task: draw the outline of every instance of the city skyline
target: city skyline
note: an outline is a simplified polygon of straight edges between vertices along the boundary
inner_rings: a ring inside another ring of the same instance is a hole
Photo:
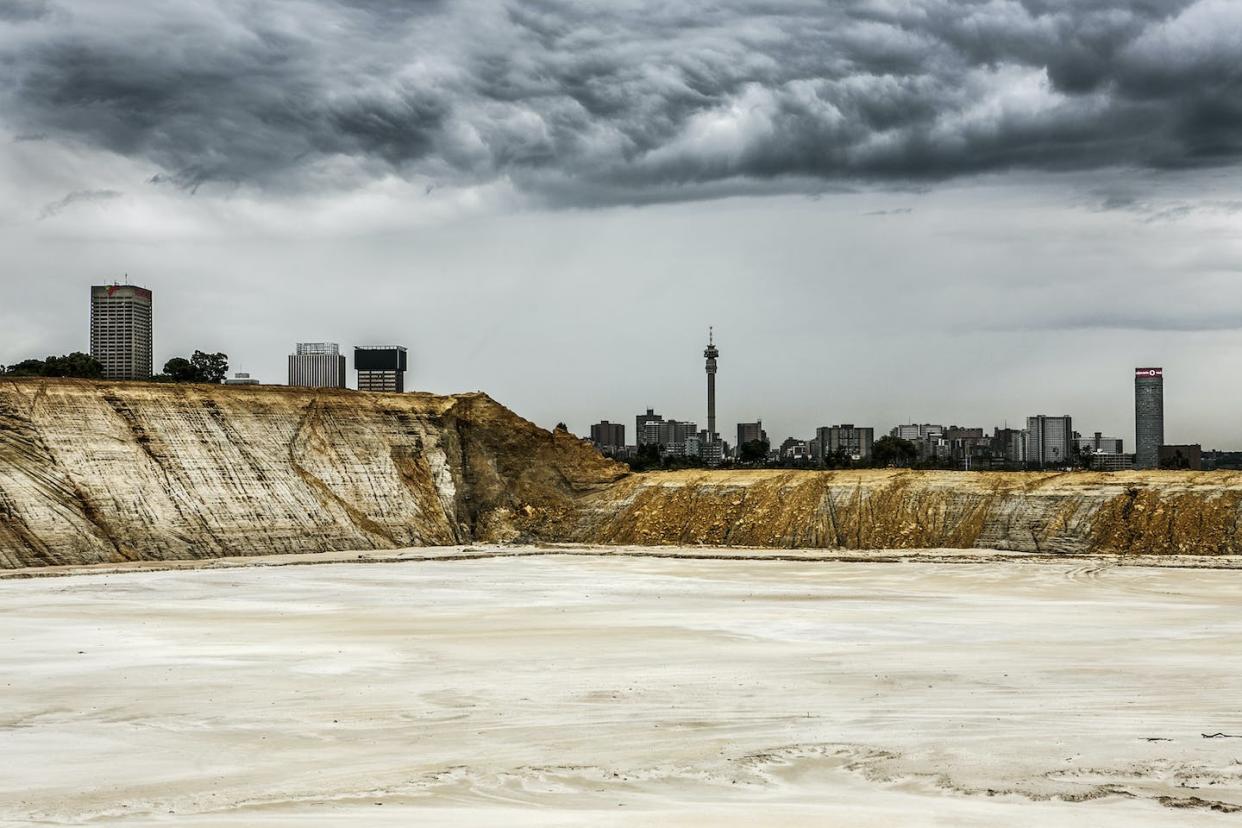
[[[1088,4],[994,3],[686,4],[674,7],[552,2],[532,16],[499,2],[240,4],[219,0],[171,0],[152,11],[121,0],[25,0],[0,13],[0,55],[14,71],[0,81],[0,245],[3,249],[0,362],[84,349],[82,289],[123,275],[159,294],[155,362],[198,349],[229,352],[235,367],[270,382],[286,375],[286,353],[296,341],[399,342],[409,347],[411,386],[437,392],[481,389],[545,427],[563,420],[576,429],[652,405],[703,424],[701,354],[704,328],[715,324],[722,350],[717,431],[762,417],[772,434],[808,435],[823,423],[967,422],[1018,425],[1031,413],[1071,413],[1086,431],[1132,435],[1131,368],[1163,364],[1169,377],[1165,440],[1241,448],[1242,385],[1226,381],[1242,363],[1241,120],[1234,99],[1241,5],[1223,0]]]
[[[401,375],[405,372],[407,349],[403,346],[392,346],[393,353],[400,352],[401,370],[391,378],[383,381],[378,385],[369,380],[364,384],[368,387],[360,388],[359,383],[366,372],[359,372],[357,368],[349,369],[343,356],[336,352],[341,364],[340,370],[345,374],[353,373],[356,378],[352,387],[343,378],[341,388],[351,387],[360,390],[432,391],[432,389],[411,386],[407,388]],[[709,379],[706,406],[708,417],[707,423],[711,421],[715,407],[715,388],[716,362],[719,352],[715,345],[714,336],[714,326],[709,326],[707,349],[704,354],[708,359],[707,374]],[[1140,430],[1138,415],[1141,395],[1140,385],[1145,377],[1158,377],[1161,389],[1163,385],[1163,368],[1148,368],[1140,367],[1135,369],[1136,383],[1134,388],[1135,416],[1130,434],[1136,447],[1142,442],[1137,436]],[[960,426],[970,428],[1011,428],[1007,417],[999,424],[985,425],[967,417],[951,418],[914,418],[893,423],[893,432],[899,426],[909,423],[923,422],[928,423],[936,421],[945,426]],[[122,286],[119,281],[110,286],[92,286],[91,322],[92,342],[94,335],[94,310],[96,306],[96,293],[103,290],[115,290],[121,288],[138,290],[149,299],[153,292],[146,288],[134,288],[128,285]],[[336,343],[324,342],[306,343],[298,342],[295,347],[298,353],[318,353],[321,348],[340,349]],[[787,440],[809,439],[813,441],[816,433],[829,421],[824,419],[820,426],[812,426],[810,439],[797,432],[790,432],[785,436]],[[1155,462],[1154,453],[1162,440],[1148,440],[1148,452],[1152,454],[1143,467],[1152,468]],[[597,420],[593,420],[580,429],[576,424],[570,427],[571,431],[584,437],[590,435]],[[249,384],[262,384],[280,385],[285,383],[253,377],[250,372],[245,372]],[[379,346],[359,345],[355,347],[355,357],[361,352],[382,350],[390,346]],[[1189,444],[1189,439],[1168,441],[1167,445]],[[884,424],[877,426],[873,423],[871,427],[878,427],[881,433],[887,433],[890,429]],[[1227,444],[1212,447],[1228,450],[1232,447]],[[153,317],[148,313],[146,321],[149,327]],[[1107,433],[1107,429],[1095,429],[1095,433]],[[773,438],[773,444],[778,446],[780,438]],[[740,420],[736,424],[739,428],[746,423]],[[1163,426],[1163,415],[1161,411],[1160,417],[1162,430]],[[1086,436],[1090,436],[1091,431],[1081,432]],[[1139,463],[1144,463],[1141,450]],[[292,361],[289,365],[291,379],[292,375]],[[566,422],[563,417],[556,422]],[[651,413],[652,407],[648,405],[647,410]],[[1027,416],[1028,426],[1032,417]],[[635,441],[636,443],[638,431],[636,428]],[[286,360],[295,359],[287,355]],[[675,416],[667,419],[676,421]],[[290,378],[289,384],[294,384]],[[544,423],[545,427],[552,427]]]

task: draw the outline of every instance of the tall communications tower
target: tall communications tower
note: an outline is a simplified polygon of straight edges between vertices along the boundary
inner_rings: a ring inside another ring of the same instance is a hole
[[[717,359],[720,353],[714,344],[714,329],[709,327],[709,343],[703,354],[706,358],[707,390],[707,438],[713,443],[718,442],[718,433],[716,427],[716,409],[715,382],[717,370]]]

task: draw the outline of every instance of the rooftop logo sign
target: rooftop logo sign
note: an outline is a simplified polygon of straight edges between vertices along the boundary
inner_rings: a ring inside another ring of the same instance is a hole
[[[1135,378],[1148,378],[1163,377],[1163,369],[1158,367],[1151,368],[1135,368]]]

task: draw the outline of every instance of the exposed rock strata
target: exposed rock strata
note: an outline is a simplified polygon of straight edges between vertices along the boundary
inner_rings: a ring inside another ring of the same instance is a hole
[[[543,431],[483,395],[367,394],[268,387],[177,386],[56,380],[0,381],[0,567],[193,558],[506,541],[778,547],[914,548],[983,547],[1023,551],[1212,554],[1242,552],[1238,521],[1242,500],[1242,476],[1222,473],[976,474],[888,470],[827,472],[686,472],[634,475],[568,434]]]
[[[479,393],[442,397],[423,394],[380,395],[296,389],[31,380],[0,382],[0,567],[212,557],[265,553],[385,548],[517,539],[516,516],[551,530],[581,494],[619,479],[628,469],[607,461],[571,435],[541,430]]]
[[[976,547],[1047,553],[1238,554],[1242,549],[1238,522],[1242,500],[1242,475],[1224,473],[1145,472],[1101,473],[972,473],[864,470],[827,472],[767,471],[727,472],[684,472],[631,476],[607,490],[584,498],[573,540],[613,544],[724,545],[766,547],[834,547],[876,549]]]

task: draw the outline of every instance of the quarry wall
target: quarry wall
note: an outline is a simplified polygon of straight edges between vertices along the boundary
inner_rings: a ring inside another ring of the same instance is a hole
[[[483,395],[371,394],[333,390],[52,380],[0,381],[0,566],[8,567],[432,545],[516,539],[515,515],[538,514],[538,527],[552,533],[580,495],[621,478],[629,469],[606,460],[572,435],[541,430]]]
[[[507,541],[630,544],[875,548],[984,547],[1047,553],[1238,554],[1242,475],[1226,473],[966,473],[877,470],[821,472],[766,470],[632,474],[568,433],[544,431],[483,395],[373,394],[334,390],[93,382],[74,380],[0,380],[0,568]]]

